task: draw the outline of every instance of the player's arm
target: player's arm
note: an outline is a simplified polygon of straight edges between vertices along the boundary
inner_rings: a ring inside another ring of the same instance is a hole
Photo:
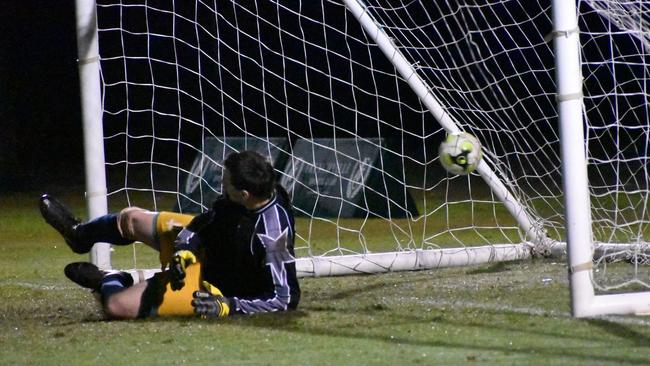
[[[299,296],[299,289],[295,267],[295,259],[289,250],[293,241],[291,228],[287,227],[278,235],[269,236],[267,235],[258,235],[260,248],[263,248],[263,256],[267,270],[265,273],[266,278],[260,278],[260,280],[268,284],[268,288],[265,292],[253,297],[243,298],[233,297],[231,300],[232,307],[231,311],[234,312],[248,314],[265,312],[286,311],[292,302],[292,296]]]
[[[271,312],[284,311],[290,309],[292,291],[290,286],[297,285],[297,280],[290,283],[291,282],[278,283],[274,284],[274,291],[261,294],[256,297],[241,298],[235,297],[229,299],[231,307],[231,313],[250,314]],[[290,268],[293,267],[293,273],[295,273],[295,264],[291,263],[286,266]]]

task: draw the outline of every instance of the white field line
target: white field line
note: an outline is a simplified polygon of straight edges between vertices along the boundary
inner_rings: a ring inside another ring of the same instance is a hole
[[[67,285],[51,284],[39,283],[20,281],[15,281],[4,279],[6,280],[0,280],[0,286],[15,286],[39,290],[68,290],[82,288],[73,284]]]
[[[571,314],[567,312],[537,308],[521,307],[516,307],[505,305],[488,304],[453,300],[455,301],[420,299],[412,298],[413,301],[424,305],[434,306],[438,308],[459,309],[479,309],[500,312],[506,312],[531,315],[536,316],[544,316],[564,318],[571,318]],[[622,324],[650,326],[650,318],[644,318],[640,316],[621,316],[610,315],[606,316],[601,316],[594,318]],[[406,299],[402,298],[395,302],[396,306],[398,302],[402,305]]]

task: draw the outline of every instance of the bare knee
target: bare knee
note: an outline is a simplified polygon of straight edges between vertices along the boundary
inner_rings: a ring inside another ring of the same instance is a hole
[[[140,241],[148,244],[153,241],[154,233],[154,229],[153,224],[156,213],[137,207],[129,207],[124,209],[119,213],[118,220],[118,229],[123,237],[132,240]]]
[[[133,288],[133,287],[111,296],[105,301],[103,308],[106,316],[112,319],[134,319],[138,316],[140,307],[142,292],[143,289]]]
[[[115,319],[135,319],[137,316],[137,312],[134,314],[133,310],[121,302],[110,299],[104,306],[104,312],[108,318]]]

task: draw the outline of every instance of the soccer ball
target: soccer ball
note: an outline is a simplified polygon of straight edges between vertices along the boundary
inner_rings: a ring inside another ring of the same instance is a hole
[[[451,134],[440,144],[439,149],[440,162],[445,169],[452,174],[461,175],[469,174],[476,169],[482,157],[481,145],[477,138],[470,134],[465,132],[455,134]]]

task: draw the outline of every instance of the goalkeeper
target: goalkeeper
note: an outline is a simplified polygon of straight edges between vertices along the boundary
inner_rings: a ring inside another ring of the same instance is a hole
[[[215,200],[210,210],[195,217],[171,212],[153,212],[133,207],[83,223],[73,217],[69,209],[48,194],[41,197],[40,208],[44,219],[60,233],[75,253],[88,253],[95,242],[107,242],[116,245],[126,245],[139,241],[159,251],[163,271],[144,281],[135,283],[127,272],[103,271],[91,263],[78,262],[67,265],[64,272],[68,278],[76,283],[99,293],[106,316],[115,319],[126,319],[162,316],[186,316],[219,317],[237,313],[246,314],[296,309],[300,298],[300,289],[296,274],[294,254],[294,220],[292,208],[286,191],[275,182],[275,173],[270,163],[263,156],[251,151],[230,154],[224,162],[223,195]]]

